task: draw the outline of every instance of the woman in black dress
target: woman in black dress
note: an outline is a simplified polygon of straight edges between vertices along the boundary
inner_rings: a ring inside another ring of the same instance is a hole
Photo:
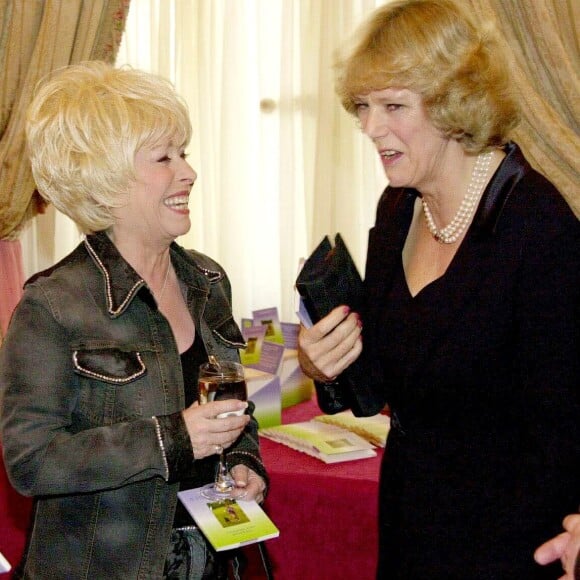
[[[381,474],[379,518],[380,538],[378,577],[392,579],[555,579],[561,572],[558,564],[543,568],[533,561],[534,548],[558,532],[564,515],[577,511],[580,498],[580,431],[578,310],[580,281],[580,224],[554,186],[531,167],[509,135],[520,117],[501,43],[489,28],[479,29],[459,7],[449,0],[405,0],[392,2],[378,9],[361,31],[358,43],[337,65],[337,90],[345,108],[356,116],[380,155],[389,183],[379,203],[375,226],[370,232],[365,281],[366,305],[360,314],[340,306],[312,328],[301,330],[300,357],[303,369],[318,381],[319,395],[346,401],[358,397],[356,407],[371,415],[388,403],[393,418]],[[377,373],[373,401],[355,392],[345,393],[340,374],[362,354],[369,373]]]

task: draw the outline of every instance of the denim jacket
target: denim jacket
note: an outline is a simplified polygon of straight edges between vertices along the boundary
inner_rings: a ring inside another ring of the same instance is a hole
[[[213,457],[196,461],[180,411],[184,408],[184,387],[179,353],[170,327],[143,279],[131,268],[104,233],[91,235],[60,263],[29,280],[0,352],[0,425],[5,464],[12,484],[20,493],[36,497],[32,526],[22,570],[25,578],[161,579],[169,543],[180,480],[186,477],[209,483],[213,476]],[[224,360],[238,360],[237,349],[244,346],[243,337],[232,317],[230,284],[224,270],[208,257],[172,243],[171,258],[190,312],[208,353]],[[230,464],[242,463],[266,477],[260,458],[256,423],[254,419],[228,453]]]

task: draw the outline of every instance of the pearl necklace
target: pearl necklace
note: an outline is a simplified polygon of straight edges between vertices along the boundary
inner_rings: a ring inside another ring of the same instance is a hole
[[[428,229],[437,242],[444,244],[451,244],[456,242],[464,232],[472,217],[487,180],[489,170],[493,156],[493,151],[480,154],[477,158],[466,194],[463,199],[457,212],[450,223],[443,228],[439,229],[436,225],[431,211],[423,197],[421,201]]]

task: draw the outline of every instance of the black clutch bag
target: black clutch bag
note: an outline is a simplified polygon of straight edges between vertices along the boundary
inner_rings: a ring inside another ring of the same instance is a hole
[[[363,298],[363,282],[354,262],[340,234],[336,234],[334,248],[327,236],[323,239],[304,264],[296,281],[296,288],[313,323],[317,322],[326,315],[334,308],[343,304],[347,305],[354,311],[360,311]]]
[[[336,234],[334,247],[328,237],[324,238],[305,262],[296,280],[296,288],[313,323],[317,322],[337,306],[348,305],[352,311],[361,312],[364,299],[364,285],[356,266],[340,234]],[[374,391],[377,378],[376,369],[367,363],[364,349],[358,359],[346,369],[334,383],[316,383],[318,403],[323,412],[333,414],[350,407],[354,414],[359,416],[376,414],[381,410],[382,404],[378,402]]]

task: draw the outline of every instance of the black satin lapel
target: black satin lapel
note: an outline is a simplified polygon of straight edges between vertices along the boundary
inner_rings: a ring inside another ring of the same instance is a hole
[[[504,148],[506,156],[488,185],[482,197],[471,227],[471,231],[478,236],[490,235],[494,233],[497,224],[501,216],[502,211],[517,183],[530,171],[531,167],[516,144],[508,143]]]

